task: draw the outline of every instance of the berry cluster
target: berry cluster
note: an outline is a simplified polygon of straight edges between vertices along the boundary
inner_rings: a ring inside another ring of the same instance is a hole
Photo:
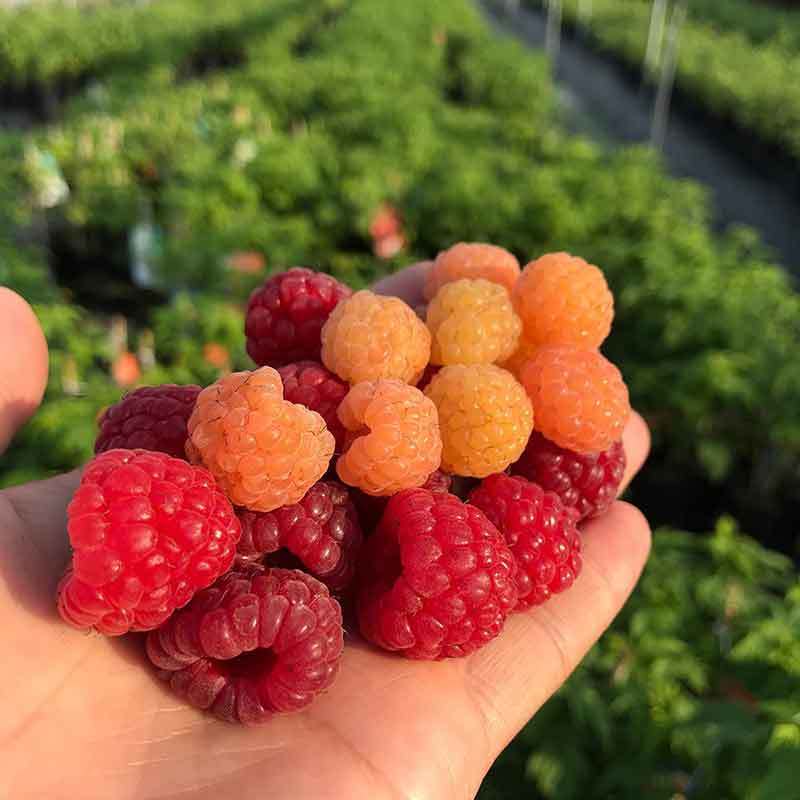
[[[524,267],[503,247],[459,242],[432,261],[423,287],[428,308],[413,310],[400,298],[353,291],[330,276],[299,267],[272,277],[250,298],[245,323],[248,350],[257,368],[227,375],[208,387],[164,385],[137,389],[102,414],[93,458],[68,509],[68,530],[73,556],[58,590],[58,611],[70,625],[110,635],[147,631],[146,652],[158,673],[184,701],[227,721],[251,724],[306,706],[335,679],[343,651],[342,599],[352,605],[359,633],[373,645],[415,659],[463,658],[500,634],[509,615],[540,604],[570,587],[581,574],[581,520],[604,513],[615,499],[626,466],[621,436],[630,411],[622,375],[598,351],[613,322],[613,299],[600,269],[565,253],[548,254]]]

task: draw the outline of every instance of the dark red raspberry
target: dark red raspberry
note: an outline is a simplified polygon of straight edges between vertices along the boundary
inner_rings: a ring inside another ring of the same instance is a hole
[[[195,592],[210,585],[231,566],[242,529],[230,503],[206,470],[160,453],[141,450],[112,450],[95,457],[88,465],[67,510],[69,538],[74,551],[72,565],[59,586],[58,605],[63,619],[78,628],[94,628],[108,636],[153,629],[191,599]]]
[[[187,436],[187,423],[202,387],[194,385],[166,385],[139,388],[106,409],[99,420],[99,429],[95,444],[95,454],[118,448],[158,451],[177,458],[185,458],[184,448]]]
[[[371,532],[377,527],[389,501],[390,497],[369,495],[357,489],[351,489],[351,496],[357,510],[362,529],[367,534]],[[428,478],[421,488],[436,492],[448,493],[451,489],[452,481],[452,476],[436,469]]]
[[[471,494],[469,502],[482,510],[488,518],[504,535],[517,564],[516,582],[519,598],[517,610],[544,603],[553,594],[561,592],[570,587],[581,570],[581,541],[576,525],[577,515],[574,509],[564,506],[558,496],[522,478],[499,473],[487,477]]]
[[[606,450],[593,454],[578,454],[557,445],[538,433],[534,431],[520,459],[510,468],[511,474],[519,475],[558,495],[565,505],[576,508],[581,519],[597,516],[605,512],[614,501],[626,468],[626,455],[621,441],[614,443]]]
[[[273,276],[251,294],[246,315],[245,331],[247,338],[247,352],[257,364],[275,367],[306,359],[320,360],[321,341],[320,336],[321,328],[336,305],[352,293],[351,289],[330,276],[305,268],[296,267]]]
[[[349,390],[349,384],[341,379],[318,362],[308,360],[286,365],[278,370],[284,385],[284,398],[291,402],[301,404],[320,414],[325,421],[328,428],[335,438],[337,452],[341,452],[344,446],[345,430],[337,414],[339,405]]]
[[[433,378],[443,367],[431,364],[428,364],[423,372],[422,376],[416,385],[419,390],[423,391]]]
[[[478,649],[499,634],[509,613],[517,603],[514,559],[502,536],[479,509],[464,503],[452,495],[421,489],[408,489],[392,497],[375,534],[365,542],[359,566],[358,615],[361,633],[371,642],[388,650],[396,650],[411,658],[434,659],[464,656]]]
[[[299,503],[283,507],[270,512],[255,512],[244,510],[238,512],[242,527],[242,536],[238,548],[239,554],[247,558],[257,558],[284,548],[298,558],[305,569],[313,574],[333,591],[341,592],[347,589],[354,575],[357,557],[363,539],[356,510],[350,498],[348,489],[340,483],[320,481],[310,489]]]
[[[222,720],[247,724],[263,723],[274,713],[295,711],[307,705],[334,681],[343,649],[342,611],[325,586],[312,577],[296,570],[266,569],[258,565],[244,565],[226,574],[213,586],[197,594],[190,604],[147,637],[146,647],[149,658],[176,694],[193,706],[208,711]]]

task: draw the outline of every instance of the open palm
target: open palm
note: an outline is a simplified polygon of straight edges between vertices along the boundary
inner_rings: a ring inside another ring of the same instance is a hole
[[[341,671],[333,687],[309,708],[294,715],[277,716],[259,728],[243,728],[215,721],[175,699],[147,667],[140,636],[110,639],[69,629],[56,617],[54,589],[68,556],[64,510],[79,477],[73,474],[0,492],[0,628],[3,642],[0,663],[0,797],[60,799],[129,798],[250,798],[443,799],[472,797],[496,755],[562,682],[619,610],[637,580],[649,548],[648,524],[634,507],[618,501],[606,516],[584,526],[584,571],[572,589],[542,607],[510,618],[503,635],[467,659],[431,663],[410,661],[372,649],[348,631]],[[12,293],[0,289],[0,447],[39,403],[46,374],[46,347],[32,312]],[[626,483],[643,463],[649,442],[646,426],[635,414],[624,435],[629,464]],[[384,281],[377,290],[418,300],[421,265]]]

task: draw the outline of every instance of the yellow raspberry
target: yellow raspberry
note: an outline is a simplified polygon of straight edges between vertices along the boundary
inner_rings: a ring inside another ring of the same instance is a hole
[[[440,465],[442,448],[436,407],[421,391],[400,381],[384,379],[372,382],[363,382],[353,386],[340,405],[338,411],[339,418],[349,433],[351,443],[337,463],[337,472],[342,481],[374,496],[389,496],[405,489],[421,486]]]
[[[627,388],[617,367],[606,359],[597,351],[566,347],[544,347],[536,351],[531,359],[524,364],[521,371],[521,380],[533,403],[536,417],[536,429],[548,439],[560,446],[578,453],[593,453],[603,451],[620,439],[631,410]]]
[[[263,367],[254,371],[234,373],[221,379],[200,392],[188,424],[187,456],[194,463],[201,463],[212,473],[233,503],[254,511],[267,511],[299,502],[309,488],[325,474],[334,451],[334,438],[320,415],[304,406],[283,400],[283,387],[279,372],[269,367]]]
[[[424,289],[424,296],[429,301],[434,298],[441,287],[447,283],[464,278],[476,279],[481,278],[501,285],[511,292],[520,274],[520,266],[515,256],[503,248],[490,244],[461,242],[439,253],[432,267],[427,274]]]
[[[322,328],[322,359],[326,367],[351,384],[364,381],[395,378],[407,383],[415,383],[429,361],[431,338],[428,329],[411,308],[399,298],[380,296],[368,291],[359,291],[337,305]]]
[[[483,279],[461,279],[442,286],[428,307],[427,324],[432,336],[431,363],[445,365],[491,363],[507,359],[515,350],[522,326],[521,321],[514,311],[508,292],[502,286]]]
[[[482,478],[490,474],[502,471],[519,458],[527,443],[533,427],[533,409],[524,389],[510,373],[494,365],[456,365],[444,367],[436,374],[425,389],[425,394],[433,400],[439,415],[439,425],[443,443],[442,469],[457,475]]]
[[[513,298],[516,311],[522,319],[524,328],[523,338],[536,345],[567,345],[588,349],[597,349],[610,332],[614,311],[613,296],[600,269],[580,258],[560,252],[545,255],[525,267],[514,289]]]

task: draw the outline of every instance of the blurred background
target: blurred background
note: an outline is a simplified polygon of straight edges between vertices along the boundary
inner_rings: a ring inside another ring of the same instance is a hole
[[[209,382],[230,369],[245,368],[241,310],[250,290],[272,272],[298,263],[324,269],[356,287],[461,240],[490,241],[513,250],[523,263],[549,250],[569,250],[603,267],[617,299],[617,318],[604,352],[622,366],[634,401],[654,430],[653,457],[629,494],[657,528],[652,562],[625,611],[565,687],[507,749],[485,781],[480,798],[682,798],[790,800],[800,795],[800,588],[796,568],[800,547],[800,104],[800,4],[794,0],[402,0],[173,0],[55,3],[0,0],[0,280],[33,302],[51,345],[51,375],[45,403],[0,462],[0,486],[71,469],[91,455],[97,412],[136,384]]]

